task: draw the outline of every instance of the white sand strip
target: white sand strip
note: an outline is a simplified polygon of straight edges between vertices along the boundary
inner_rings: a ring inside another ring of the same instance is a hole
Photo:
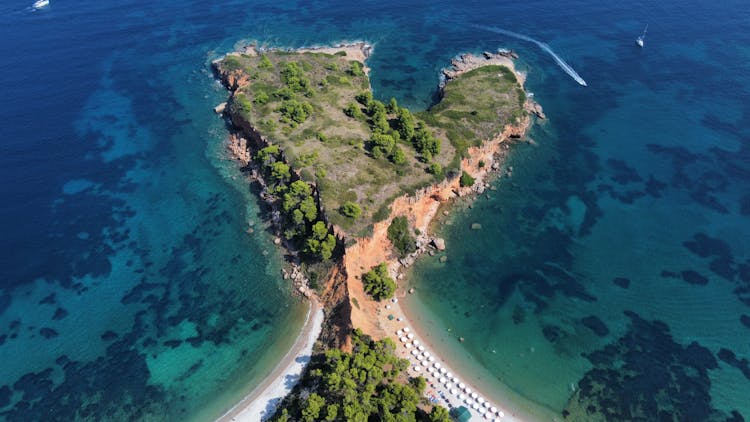
[[[401,316],[401,321],[388,321],[389,334],[397,345],[397,356],[410,360],[410,365],[406,372],[412,377],[421,376],[427,380],[425,395],[428,399],[435,399],[436,403],[448,408],[466,407],[471,413],[470,421],[489,421],[518,422],[522,420],[514,411],[493,400],[490,395],[483,394],[472,382],[471,378],[464,377],[450,367],[449,362],[436,354],[434,349],[425,341],[418,325],[412,325],[405,316],[400,303],[390,303],[389,313]],[[415,350],[419,351],[416,355],[411,352]],[[432,372],[427,370],[431,368]]]
[[[254,422],[266,420],[272,416],[281,400],[289,393],[299,380],[305,367],[311,358],[313,346],[321,332],[324,314],[322,309],[316,300],[312,299],[310,308],[302,331],[293,346],[273,371],[259,386],[216,421],[223,422],[233,421]]]

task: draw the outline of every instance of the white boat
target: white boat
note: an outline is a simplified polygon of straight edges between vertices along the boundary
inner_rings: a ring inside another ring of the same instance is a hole
[[[48,1],[50,0],[36,0],[33,4],[32,8],[37,10],[48,6],[50,2]]]
[[[636,40],[636,44],[640,47],[642,48],[644,46],[644,42],[646,33],[648,26],[647,24],[641,36],[639,36]]]

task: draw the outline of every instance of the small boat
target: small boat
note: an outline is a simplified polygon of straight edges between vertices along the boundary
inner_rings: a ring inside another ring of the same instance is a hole
[[[644,42],[646,33],[648,26],[648,24],[647,24],[641,36],[639,36],[636,40],[636,44],[640,47],[642,48],[644,46]]]
[[[38,10],[48,6],[50,2],[48,1],[50,0],[36,0],[33,4],[33,9]]]

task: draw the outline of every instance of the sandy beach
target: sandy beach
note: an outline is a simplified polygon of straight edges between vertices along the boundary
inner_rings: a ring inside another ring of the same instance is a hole
[[[310,360],[314,344],[321,332],[324,315],[322,308],[315,298],[310,300],[311,305],[304,325],[302,330],[293,346],[272,372],[265,378],[263,382],[225,414],[216,421],[225,422],[232,421],[255,422],[265,420],[273,414],[280,401],[289,393],[299,380],[305,367]]]

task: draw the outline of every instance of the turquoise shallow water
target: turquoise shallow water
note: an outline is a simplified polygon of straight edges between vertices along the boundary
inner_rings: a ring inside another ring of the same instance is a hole
[[[489,198],[480,197],[471,209],[463,205],[438,230],[446,238],[448,262],[441,264],[436,256],[419,262],[412,277],[419,305],[432,311],[435,326],[467,341],[457,346],[472,356],[491,375],[537,405],[575,419],[603,417],[611,420],[673,418],[680,420],[718,420],[750,416],[746,391],[750,388],[748,294],[748,260],[750,254],[747,193],[749,167],[746,93],[750,68],[735,59],[747,56],[747,39],[735,20],[718,7],[700,9],[727,25],[721,34],[711,33],[696,13],[684,12],[661,16],[660,25],[670,25],[670,33],[652,34],[643,50],[636,49],[618,24],[592,38],[579,35],[555,45],[579,45],[585,37],[587,51],[582,72],[590,85],[585,89],[548,80],[551,69],[540,71],[538,61],[531,62],[528,85],[551,118],[529,133],[535,144],[516,145],[506,166],[513,166],[513,176],[496,181]],[[683,26],[687,21],[701,22],[697,45],[684,45],[696,26]],[[482,230],[470,230],[470,224],[481,223]]]
[[[741,1],[707,5],[700,2],[549,2],[327,2],[184,2],[179,5],[129,0],[110,2],[54,1],[46,11],[31,12],[27,3],[15,0],[0,5],[0,181],[0,360],[0,418],[8,420],[179,420],[190,414],[202,421],[218,415],[251,388],[295,337],[305,312],[279,276],[279,258],[261,229],[246,235],[247,221],[259,221],[257,204],[232,163],[222,159],[226,128],[210,109],[226,97],[207,64],[245,39],[288,47],[363,39],[376,45],[370,64],[376,96],[421,109],[433,102],[439,71],[458,52],[512,47],[521,53],[529,85],[551,118],[530,135],[537,143],[513,149],[514,177],[500,181],[491,199],[450,217],[448,263],[420,261],[414,282],[424,305],[446,318],[436,324],[468,338],[460,347],[515,392],[556,413],[563,412],[571,396],[571,382],[580,393],[570,411],[618,403],[613,419],[627,419],[629,409],[644,408],[648,420],[662,412],[716,419],[735,409],[747,418],[748,357],[748,264],[748,109],[750,18]],[[468,23],[511,29],[544,40],[590,84],[582,89],[535,45],[472,27]],[[633,40],[647,20],[651,24],[645,50],[634,49]],[[466,231],[474,220],[482,223],[482,231]]]

